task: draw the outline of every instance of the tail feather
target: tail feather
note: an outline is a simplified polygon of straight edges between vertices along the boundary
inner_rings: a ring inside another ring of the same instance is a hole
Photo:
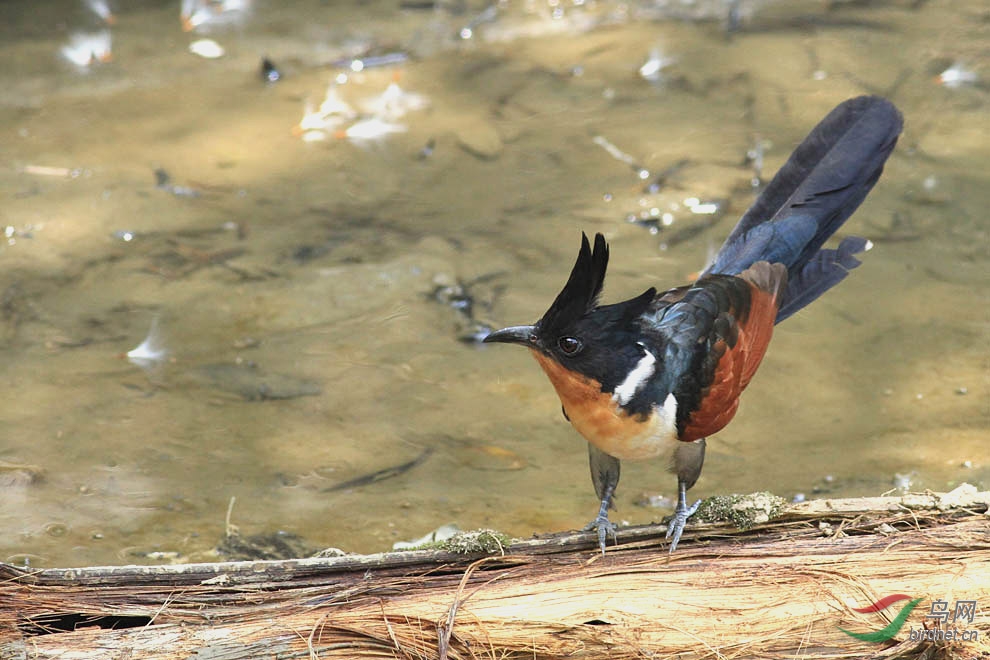
[[[853,255],[869,250],[872,244],[865,239],[857,237],[845,237],[836,249],[822,249],[799,271],[789,280],[782,296],[775,322],[779,323],[816,299],[826,291],[837,284],[862,262]]]
[[[863,96],[844,101],[825,117],[797,148],[750,209],[744,214],[705,273],[739,274],[757,261],[781,262],[787,267],[789,283],[783,297],[779,322],[816,298],[844,278],[848,270],[859,263],[851,254],[861,251],[866,242],[857,238],[859,249],[853,251],[851,242],[836,250],[821,250],[821,246],[850,217],[877,181],[902,129],[902,114],[888,101],[879,97]]]

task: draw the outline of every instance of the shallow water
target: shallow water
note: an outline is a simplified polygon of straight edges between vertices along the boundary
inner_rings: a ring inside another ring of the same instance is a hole
[[[860,93],[887,94],[906,114],[906,131],[877,188],[843,231],[869,236],[876,246],[841,287],[781,326],[733,424],[714,438],[694,496],[768,489],[782,495],[873,495],[901,486],[942,490],[964,481],[990,486],[990,312],[988,87],[978,83],[949,89],[933,77],[956,61],[990,81],[985,54],[989,15],[982,3],[744,3],[742,28],[727,38],[719,2],[699,6],[692,20],[665,20],[667,10],[625,3],[571,6],[556,20],[538,3],[506,5],[466,41],[455,37],[483,8],[398,11],[396,1],[343,6],[302,1],[256,5],[248,20],[208,34],[228,50],[218,61],[191,55],[175,2],[119,2],[111,62],[80,71],[57,56],[70,34],[95,23],[75,2],[0,4],[0,225],[6,228],[0,262],[0,559],[43,566],[209,559],[229,522],[246,534],[290,531],[314,546],[376,552],[452,521],[464,528],[493,527],[517,536],[579,527],[597,511],[583,442],[561,417],[555,394],[525,350],[459,342],[473,328],[437,289],[461,281],[475,297],[474,318],[497,326],[531,322],[541,315],[566,278],[582,232],[607,234],[613,263],[604,298],[618,301],[653,285],[678,285],[697,272],[753,198],[747,151],[763,143],[768,178],[806,132],[837,102]],[[430,99],[430,107],[406,115],[407,131],[364,146],[341,140],[307,143],[292,133],[308,101],[318,106],[342,59],[368,50],[410,53],[406,64],[351,73],[337,91],[351,103],[380,93],[391,80]],[[671,512],[638,504],[647,495],[674,497],[675,481],[659,464],[624,464],[615,520],[646,523]],[[601,135],[655,175],[686,159],[657,193],[645,193],[637,172],[591,141]],[[145,369],[121,357],[140,343],[156,323],[169,358]],[[637,73],[654,47],[675,60],[651,83]],[[719,201],[726,212],[713,224],[683,206],[690,197]],[[658,235],[626,219],[655,209],[674,218]],[[352,488],[333,486],[419,458],[419,463]],[[285,78],[266,86],[257,74],[262,54],[276,62]],[[155,187],[155,168],[167,170],[174,188]]]

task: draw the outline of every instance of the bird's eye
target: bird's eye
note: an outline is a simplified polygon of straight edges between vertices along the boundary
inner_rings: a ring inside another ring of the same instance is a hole
[[[570,356],[576,355],[583,347],[583,343],[575,337],[566,336],[560,338],[558,341],[558,345],[560,349],[565,355]]]

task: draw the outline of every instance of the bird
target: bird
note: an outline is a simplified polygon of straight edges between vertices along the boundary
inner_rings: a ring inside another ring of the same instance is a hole
[[[608,535],[616,541],[616,526],[608,518],[620,476],[620,460],[660,459],[677,478],[678,500],[665,532],[671,554],[676,548],[686,524],[701,502],[687,505],[687,491],[697,483],[704,462],[706,438],[723,429],[735,416],[741,395],[761,363],[775,327],[844,279],[860,262],[856,256],[873,246],[867,239],[847,235],[833,249],[822,246],[854,212],[878,180],[902,130],[903,116],[891,102],[878,96],[859,96],[840,103],[808,134],[738,222],[711,262],[693,283],[659,292],[655,287],[623,302],[599,304],[610,253],[603,234],[595,234],[593,246],[584,232],[577,259],[564,286],[542,317],[534,324],[507,327],[488,334],[484,342],[517,344],[528,348],[549,379],[561,402],[563,415],[587,441],[592,482],[600,504],[597,516],[583,530],[597,532],[599,548],[604,555]]]

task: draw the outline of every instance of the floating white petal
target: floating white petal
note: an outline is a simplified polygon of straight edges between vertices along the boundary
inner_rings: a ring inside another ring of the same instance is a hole
[[[359,141],[380,139],[389,134],[405,132],[407,129],[406,125],[386,121],[376,117],[372,117],[355,123],[342,132],[341,137]]]
[[[428,99],[423,95],[404,91],[397,83],[391,82],[382,94],[365,100],[361,107],[367,112],[386,120],[393,121],[401,118],[409,112],[424,109],[429,105]]]
[[[113,25],[116,20],[107,1],[105,0],[84,0],[84,3],[87,8],[106,23],[109,25]]]
[[[64,58],[78,67],[85,68],[96,62],[108,62],[112,57],[112,38],[109,30],[105,30],[95,33],[78,33],[71,35],[69,43],[62,47],[60,52]]]
[[[226,53],[222,46],[212,39],[200,39],[189,44],[189,51],[201,57],[209,59],[215,59],[221,57]]]
[[[156,316],[152,321],[148,335],[137,347],[127,352],[126,356],[131,363],[143,368],[148,368],[164,361],[169,355],[159,328],[158,318]]]
[[[640,76],[646,80],[653,82],[660,80],[664,69],[674,62],[674,59],[663,56],[659,49],[653,49],[648,59],[639,69]]]
[[[938,81],[947,88],[957,88],[962,86],[975,84],[978,80],[977,74],[957,62],[942,72],[938,77]]]
[[[249,0],[183,0],[181,4],[180,15],[182,26],[184,31],[204,30],[238,24],[246,20],[250,14],[251,5]]]
[[[325,98],[321,104],[319,110],[320,114],[326,116],[336,116],[345,120],[354,118],[358,115],[351,106],[341,98],[335,85],[330,85],[327,90]]]

